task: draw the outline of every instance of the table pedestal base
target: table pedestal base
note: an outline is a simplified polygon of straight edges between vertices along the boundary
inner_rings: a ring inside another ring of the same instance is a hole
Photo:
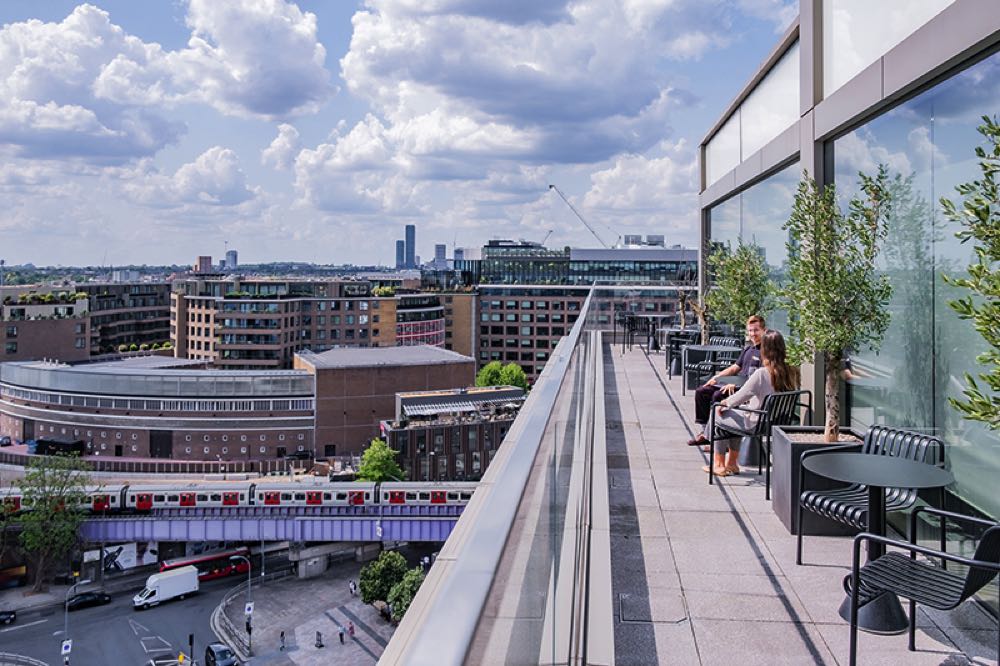
[[[858,608],[858,628],[869,633],[884,635],[892,635],[904,633],[908,630],[908,619],[897,596],[889,592],[884,592]],[[850,623],[850,615],[851,599],[848,594],[840,606],[839,614],[846,622]]]

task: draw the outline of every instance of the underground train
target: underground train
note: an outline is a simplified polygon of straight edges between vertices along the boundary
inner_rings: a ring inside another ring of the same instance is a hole
[[[399,505],[421,506],[464,505],[470,501],[477,484],[473,482],[335,482],[316,484],[269,482],[190,482],[179,484],[89,486],[84,491],[85,498],[81,508],[91,513],[144,513],[159,509],[186,508],[230,508],[261,507],[270,508]],[[30,510],[19,488],[13,487],[0,492],[3,506],[10,511]]]

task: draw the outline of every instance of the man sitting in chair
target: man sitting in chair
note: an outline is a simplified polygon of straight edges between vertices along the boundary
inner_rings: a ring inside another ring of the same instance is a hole
[[[738,387],[733,384],[718,385],[718,378],[736,375],[747,378],[761,365],[760,347],[763,334],[766,328],[764,318],[758,315],[753,315],[747,319],[746,335],[750,342],[743,350],[735,363],[719,372],[708,380],[705,384],[695,390],[695,420],[702,428],[695,438],[686,442],[690,447],[707,444],[704,428],[708,422],[712,405],[736,391]]]

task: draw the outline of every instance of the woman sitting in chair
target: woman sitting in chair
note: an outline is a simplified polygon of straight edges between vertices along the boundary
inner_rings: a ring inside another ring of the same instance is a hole
[[[761,346],[762,366],[756,370],[739,390],[716,405],[715,428],[728,426],[740,430],[753,429],[759,415],[749,412],[741,412],[732,408],[749,402],[749,409],[760,409],[766,397],[772,393],[795,390],[798,386],[797,371],[786,363],[786,347],[782,334],[776,330],[767,330],[763,336]],[[713,473],[718,477],[739,474],[738,458],[742,437],[736,436],[715,440],[714,467]],[[708,467],[704,466],[703,471],[708,472]]]

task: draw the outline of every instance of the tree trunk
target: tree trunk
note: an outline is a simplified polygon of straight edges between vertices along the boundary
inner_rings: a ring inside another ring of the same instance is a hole
[[[826,415],[824,435],[825,442],[839,442],[840,406],[839,398],[840,378],[842,363],[842,352],[826,352],[824,356],[825,366],[825,403]]]
[[[32,589],[32,592],[37,593],[46,591],[45,580],[45,573],[46,561],[44,556],[40,556],[35,560],[34,577],[34,581]]]

